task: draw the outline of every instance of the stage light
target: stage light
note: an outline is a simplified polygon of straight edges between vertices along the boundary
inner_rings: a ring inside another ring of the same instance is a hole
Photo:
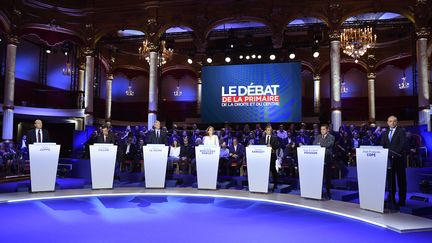
[[[260,59],[263,57],[260,55],[258,55],[257,58]]]
[[[193,62],[194,61],[190,58],[187,59],[188,64],[192,64]]]
[[[275,60],[276,58],[277,57],[273,54],[272,54],[269,56],[270,60]]]
[[[212,63],[212,58],[208,57],[206,61],[208,62],[206,63],[210,63],[208,64]]]
[[[230,48],[234,48],[234,45],[232,44],[230,44]]]
[[[243,59],[244,58],[242,54],[241,56],[240,54],[239,59]]]
[[[253,58],[251,59],[255,59],[256,57],[256,55],[254,53],[251,57]]]
[[[355,59],[355,63],[358,63],[358,61],[359,60]]]
[[[250,56],[248,55],[245,57],[248,61],[250,58]]]
[[[65,50],[64,55],[67,56],[68,54],[67,50],[66,52]]]
[[[319,51],[314,51],[313,53],[313,57],[316,58],[318,58],[320,54]]]
[[[52,52],[50,48],[46,48],[46,50],[45,50],[47,54],[50,54]]]
[[[231,58],[230,57],[226,57],[225,60],[225,62],[229,63],[230,61],[231,63]]]
[[[296,56],[295,53],[293,53],[293,52],[289,54],[289,58],[292,60],[293,58],[294,60]]]

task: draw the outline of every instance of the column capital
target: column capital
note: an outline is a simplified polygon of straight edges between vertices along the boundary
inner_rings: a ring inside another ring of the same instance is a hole
[[[114,77],[112,73],[108,73],[106,76],[107,81],[112,81]]]
[[[17,35],[11,34],[12,35],[8,35],[7,38],[7,44],[18,45],[19,43],[19,37]]]
[[[2,109],[5,110],[14,110],[14,106],[12,105],[3,105]]]
[[[90,47],[86,46],[88,47],[83,48],[82,51],[85,56],[93,56],[94,54],[94,49]]]
[[[316,81],[320,81],[321,77],[320,79],[320,75],[318,72],[317,74],[313,74],[313,80]]]
[[[368,73],[367,74],[367,78],[370,79],[375,79],[376,77],[376,73],[372,72]]]
[[[416,35],[418,39],[424,38],[428,38],[429,37],[431,33],[431,29],[428,27],[421,27],[416,29]]]
[[[329,32],[329,40],[332,41],[340,41],[341,36],[341,32],[338,28],[337,30],[333,30]]]
[[[85,71],[85,62],[81,62],[79,65],[79,69]]]
[[[202,83],[202,79],[200,78],[197,79],[197,84],[201,85]]]

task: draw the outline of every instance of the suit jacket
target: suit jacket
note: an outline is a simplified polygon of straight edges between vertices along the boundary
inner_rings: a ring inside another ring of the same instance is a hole
[[[335,141],[335,137],[329,133],[323,139],[323,136],[321,134],[317,136],[316,137],[313,143],[315,145],[320,145],[320,146],[325,148],[325,163],[331,162],[332,161],[333,149]]]
[[[229,148],[229,152],[230,154],[234,154],[238,155],[238,159],[242,160],[244,158],[245,150],[244,146],[242,144],[238,143],[237,145],[237,149],[235,151],[234,145],[231,145]]]
[[[167,137],[167,132],[162,130],[158,130],[160,131],[159,137],[156,136],[156,132],[157,131],[153,130],[149,133],[147,140],[147,144],[163,144],[167,145],[168,140]]]
[[[275,153],[277,149],[281,148],[280,147],[279,140],[279,138],[273,135],[271,135],[270,140],[270,144],[272,148],[272,153]],[[267,135],[265,134],[260,138],[259,143],[261,145],[266,145],[266,141]]]
[[[394,156],[398,158],[404,158],[406,146],[406,134],[404,129],[400,127],[396,127],[396,128],[393,135],[392,136],[392,140],[390,141],[388,137],[390,130],[391,129],[389,129],[381,135],[381,144],[384,148],[388,148],[389,150],[389,156]],[[392,152],[394,152],[400,155],[397,155]]]
[[[180,149],[180,157],[188,157],[186,158],[191,159],[195,158],[195,147],[190,145],[188,145],[188,146],[182,145]]]
[[[115,134],[109,133],[108,134],[105,142],[104,140],[104,136],[103,134],[99,134],[96,140],[96,143],[100,143],[115,144],[116,142],[114,135]]]
[[[36,133],[36,129],[32,129],[28,131],[26,136],[27,138],[26,140],[27,146],[30,144],[36,143],[37,141]],[[49,135],[49,132],[45,129],[41,129],[42,135],[42,142],[51,142]]]

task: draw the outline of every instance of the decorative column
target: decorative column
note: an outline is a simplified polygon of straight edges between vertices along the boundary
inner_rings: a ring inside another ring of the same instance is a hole
[[[202,81],[200,77],[198,78],[197,87],[197,114],[201,114],[201,108],[202,92]]]
[[[85,125],[93,125],[93,111],[94,111],[93,107],[94,85],[94,63],[93,50],[89,48],[85,48],[84,53],[86,58],[85,69],[85,100],[84,105],[86,117],[85,120]]]
[[[374,123],[376,119],[375,112],[375,82],[376,74],[374,73],[369,73],[367,74],[368,84],[368,109],[369,113],[368,118],[369,116],[369,122]]]
[[[8,36],[8,40],[6,55],[5,78],[4,90],[3,113],[3,119],[2,140],[13,140],[13,130],[14,108],[15,74],[16,67],[15,69],[16,63],[16,51],[18,42],[18,37],[14,35]]]
[[[427,45],[428,41],[427,37],[430,35],[430,30],[426,28],[420,28],[416,33],[418,38],[416,42],[417,60],[418,82],[417,88],[418,98],[418,106],[419,116],[418,125],[427,125],[428,131],[431,131],[430,111],[429,90],[429,77],[428,68]]]
[[[84,63],[80,63],[79,67],[78,80],[78,91],[77,104],[77,108],[81,109],[84,108],[84,102],[85,92],[84,94],[85,88],[85,65]]]
[[[320,114],[320,104],[321,106],[320,99],[320,76],[319,74],[315,74],[313,75],[314,85],[314,98],[313,96],[314,104],[314,113],[318,114],[319,112]]]
[[[105,119],[106,121],[110,121],[111,119],[111,113],[112,95],[112,85],[113,75],[111,74],[107,74],[106,85],[106,93],[105,112]]]
[[[340,89],[341,89],[340,78],[340,31],[333,31],[330,35],[330,63],[331,85],[331,120],[333,127],[333,131],[339,131],[339,129],[342,124],[341,98]]]
[[[157,115],[158,95],[158,75],[157,71],[158,69],[158,55],[157,48],[152,48],[154,49],[150,52],[149,59],[149,94],[148,115],[148,128],[151,129],[151,127],[157,119]]]

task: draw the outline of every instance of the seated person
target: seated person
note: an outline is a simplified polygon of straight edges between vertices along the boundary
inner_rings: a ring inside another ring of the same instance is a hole
[[[406,134],[407,157],[408,161],[408,166],[415,167],[422,167],[421,158],[419,152],[419,142],[413,135],[410,131],[407,131]]]
[[[226,142],[222,142],[220,149],[219,166],[219,171],[221,171],[221,168],[224,167],[225,167],[226,171],[225,175],[229,174],[228,173],[228,168],[230,168],[229,157],[230,155],[229,150],[227,147]]]
[[[173,169],[173,164],[176,163],[178,167],[178,162],[180,161],[180,145],[178,141],[177,140],[173,140],[173,141],[169,148],[168,159],[168,171],[172,171]],[[178,169],[180,168],[176,168]]]
[[[133,145],[133,138],[132,134],[128,136],[127,139],[126,143],[121,145],[120,149],[121,155],[121,159],[122,163],[121,168],[122,172],[125,168],[124,167],[124,162],[126,161],[130,162],[130,166],[129,170],[131,171],[136,167],[136,163],[137,149],[135,145],[134,143]]]
[[[183,140],[183,144],[181,147],[180,152],[180,156],[179,167],[182,173],[185,173],[191,162],[195,157],[195,150],[194,146],[189,144],[189,140],[188,137],[184,137]]]
[[[228,173],[227,175],[231,175],[231,167],[233,163],[236,163],[236,174],[238,170],[239,172],[240,167],[242,166],[245,154],[245,149],[243,145],[239,143],[237,138],[233,138],[232,143],[232,144],[229,148],[229,162],[226,169]]]

